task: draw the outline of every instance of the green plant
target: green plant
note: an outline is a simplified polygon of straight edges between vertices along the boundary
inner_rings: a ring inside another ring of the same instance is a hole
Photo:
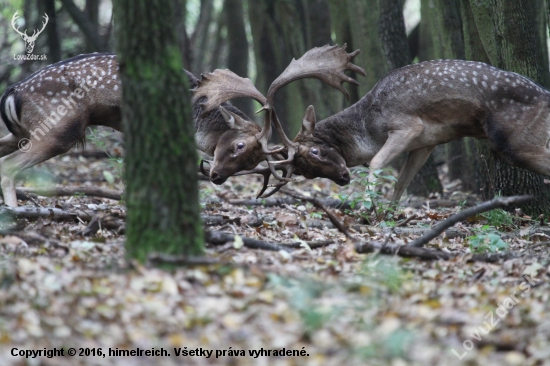
[[[488,225],[485,225],[479,229],[476,229],[476,234],[467,238],[471,252],[474,253],[500,252],[504,251],[508,248],[508,244],[502,240],[499,234],[495,229]]]
[[[105,139],[111,135],[111,132],[105,131],[99,132],[99,130],[90,128],[88,133],[87,139],[97,147],[105,152],[109,158],[108,157],[108,161],[112,168],[114,169],[115,175],[107,170],[103,171],[103,175],[106,180],[109,184],[114,184],[116,177],[120,177],[120,179],[125,183],[124,168],[124,158],[112,156],[108,151],[107,146]]]
[[[396,224],[393,219],[396,207],[393,203],[384,201],[380,192],[380,187],[384,182],[391,181],[396,181],[395,177],[388,173],[386,169],[377,170],[373,173],[374,177],[374,181],[369,181],[369,172],[368,168],[360,167],[353,170],[352,174],[358,177],[351,180],[350,184],[353,188],[350,194],[340,194],[339,199],[343,202],[348,201],[352,209],[363,208],[368,212],[374,212],[378,219],[384,220],[386,226],[391,227]]]
[[[498,208],[481,214],[487,221],[490,226],[497,227],[515,227],[514,223],[514,219],[513,215],[502,209]]]
[[[310,215],[311,218],[316,219],[322,219],[323,213],[321,212],[311,212]]]

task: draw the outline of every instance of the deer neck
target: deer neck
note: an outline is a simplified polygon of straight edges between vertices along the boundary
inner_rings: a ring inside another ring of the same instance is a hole
[[[369,163],[381,146],[376,141],[376,136],[379,132],[368,122],[371,121],[370,102],[370,92],[356,103],[342,111],[319,122],[316,126],[313,134],[315,138],[322,141],[339,152],[345,160],[348,167]]]

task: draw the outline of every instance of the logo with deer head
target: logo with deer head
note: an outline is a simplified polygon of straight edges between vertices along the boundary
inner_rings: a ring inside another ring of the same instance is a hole
[[[49,19],[46,13],[44,15],[45,22],[41,23],[43,24],[42,29],[38,31],[34,30],[32,35],[30,37],[27,33],[27,29],[23,32],[19,31],[19,27],[16,27],[16,21],[18,17],[17,14],[18,12],[16,11],[12,18],[12,26],[15,31],[21,36],[25,43],[26,51],[28,54],[32,53],[37,38],[42,32],[47,24]]]

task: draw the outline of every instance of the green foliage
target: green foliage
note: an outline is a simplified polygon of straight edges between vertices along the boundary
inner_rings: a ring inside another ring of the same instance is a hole
[[[321,212],[311,212],[310,215],[311,218],[316,219],[322,219],[323,213]]]
[[[387,172],[387,169],[381,169],[374,172],[373,174],[375,178],[374,182],[369,180],[369,168],[360,167],[353,170],[352,174],[359,177],[350,181],[350,186],[354,188],[350,194],[340,194],[339,199],[343,202],[348,201],[353,209],[359,209],[363,208],[368,213],[374,213],[377,219],[382,221],[381,225],[387,227],[392,227],[396,224],[394,220],[396,208],[391,202],[383,201],[380,191],[380,186],[387,181],[393,182],[397,180],[396,178]]]
[[[500,252],[504,251],[508,248],[508,244],[502,240],[499,234],[495,229],[488,225],[484,225],[484,226],[476,230],[476,235],[467,238],[471,252],[474,253]]]
[[[96,128],[89,128],[89,135],[87,136],[87,140],[94,144],[97,147],[105,152],[109,156],[108,160],[110,164],[114,171],[114,174],[109,171],[103,171],[103,175],[107,182],[112,185],[118,177],[125,183],[124,166],[124,159],[119,157],[115,157],[110,154],[107,149],[107,145],[105,140],[109,137],[112,133],[108,131],[100,131]]]
[[[514,227],[514,216],[508,212],[502,209],[498,208],[481,214],[487,221],[490,226],[497,227]]]

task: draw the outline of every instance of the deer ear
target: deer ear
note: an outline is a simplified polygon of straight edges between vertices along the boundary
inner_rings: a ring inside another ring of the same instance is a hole
[[[245,128],[246,123],[244,119],[234,113],[229,111],[220,105],[219,107],[218,107],[223,117],[231,129],[240,130]]]
[[[308,136],[312,135],[316,122],[316,118],[314,110],[314,108],[311,104],[307,109],[304,116],[302,123],[302,126],[299,134],[303,136]]]

